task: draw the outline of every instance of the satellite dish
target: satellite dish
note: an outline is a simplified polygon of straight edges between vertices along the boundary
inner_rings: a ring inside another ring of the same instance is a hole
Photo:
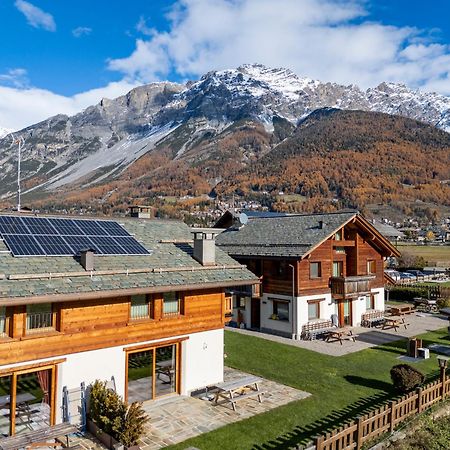
[[[239,216],[239,220],[242,225],[244,225],[248,223],[248,216],[244,213],[240,213]]]

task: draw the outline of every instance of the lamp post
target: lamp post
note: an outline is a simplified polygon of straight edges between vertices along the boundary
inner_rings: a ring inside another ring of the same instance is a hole
[[[443,400],[445,396],[446,370],[447,366],[448,368],[448,362],[450,359],[450,357],[439,355],[437,358],[440,370],[440,381],[442,385],[442,394],[441,396]]]

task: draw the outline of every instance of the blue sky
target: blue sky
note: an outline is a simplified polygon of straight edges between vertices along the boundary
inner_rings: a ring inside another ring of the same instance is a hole
[[[354,83],[366,88],[382,81],[402,82],[412,87],[450,95],[450,2],[446,0],[423,1],[389,0],[172,0],[62,0],[0,0],[0,126],[17,129],[57,113],[73,114],[105,97],[115,97],[140,84],[161,80],[181,81],[198,77],[209,70],[235,67],[243,63],[260,62],[269,66],[285,66],[302,76],[347,84]]]

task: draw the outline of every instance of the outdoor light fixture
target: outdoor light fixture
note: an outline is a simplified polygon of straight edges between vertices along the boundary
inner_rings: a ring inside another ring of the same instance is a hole
[[[440,355],[437,357],[438,363],[440,368],[443,369],[447,368],[448,364],[448,362],[450,359],[450,357]]]

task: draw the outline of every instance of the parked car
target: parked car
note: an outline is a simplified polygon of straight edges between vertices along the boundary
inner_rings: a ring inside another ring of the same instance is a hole
[[[415,276],[418,279],[423,279],[425,278],[425,274],[422,271],[418,270],[407,270],[406,272],[411,274]]]
[[[400,279],[403,280],[412,281],[416,281],[416,276],[410,273],[406,272],[400,272]]]
[[[398,281],[401,279],[400,274],[401,273],[397,271],[392,269],[387,269],[389,270],[385,270],[385,273],[390,276],[393,280]]]

